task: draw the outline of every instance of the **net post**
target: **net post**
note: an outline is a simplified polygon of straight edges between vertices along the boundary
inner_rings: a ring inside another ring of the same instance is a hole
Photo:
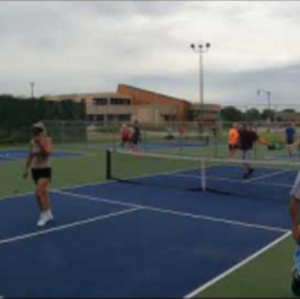
[[[110,150],[106,150],[106,180],[110,180],[112,179],[111,170],[111,152]]]
[[[206,178],[205,165],[205,161],[203,157],[201,160],[201,180],[202,190],[205,191],[206,189]]]

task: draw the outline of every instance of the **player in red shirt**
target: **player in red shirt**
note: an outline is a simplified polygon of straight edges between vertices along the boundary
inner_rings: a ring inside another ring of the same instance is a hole
[[[121,128],[121,145],[123,149],[130,149],[130,131],[126,124],[123,124]]]
[[[183,126],[179,126],[178,131],[181,139],[182,137],[183,139],[185,132],[185,128]]]

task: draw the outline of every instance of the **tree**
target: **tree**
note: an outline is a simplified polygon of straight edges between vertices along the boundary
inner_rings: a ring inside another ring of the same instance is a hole
[[[245,114],[245,120],[248,121],[256,121],[261,119],[261,114],[259,110],[255,108],[250,108],[252,109],[247,110]]]
[[[220,114],[223,120],[226,121],[230,121],[234,122],[237,121],[241,121],[244,119],[244,115],[242,111],[233,106],[227,106],[223,108],[222,108],[220,112]]]
[[[275,118],[275,114],[276,114],[274,110],[270,109],[264,109],[261,115],[263,120],[272,120],[272,122]]]

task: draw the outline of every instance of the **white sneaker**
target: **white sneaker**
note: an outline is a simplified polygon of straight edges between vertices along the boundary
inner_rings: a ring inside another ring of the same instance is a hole
[[[54,218],[54,217],[51,210],[49,209],[50,210],[46,211],[46,215],[47,215],[49,221],[53,220]]]
[[[39,227],[43,227],[48,221],[48,217],[46,213],[44,212],[43,211],[40,215],[40,217],[37,223],[38,228]]]
[[[53,220],[54,218],[52,213],[51,210],[47,210],[47,211],[41,213],[40,216],[39,220],[37,224],[38,227],[42,227],[48,223],[48,222]]]

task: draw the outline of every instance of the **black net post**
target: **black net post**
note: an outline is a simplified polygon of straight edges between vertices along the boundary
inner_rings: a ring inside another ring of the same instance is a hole
[[[111,180],[112,179],[111,168],[111,152],[112,151],[108,150],[106,152],[106,178],[107,180]]]

